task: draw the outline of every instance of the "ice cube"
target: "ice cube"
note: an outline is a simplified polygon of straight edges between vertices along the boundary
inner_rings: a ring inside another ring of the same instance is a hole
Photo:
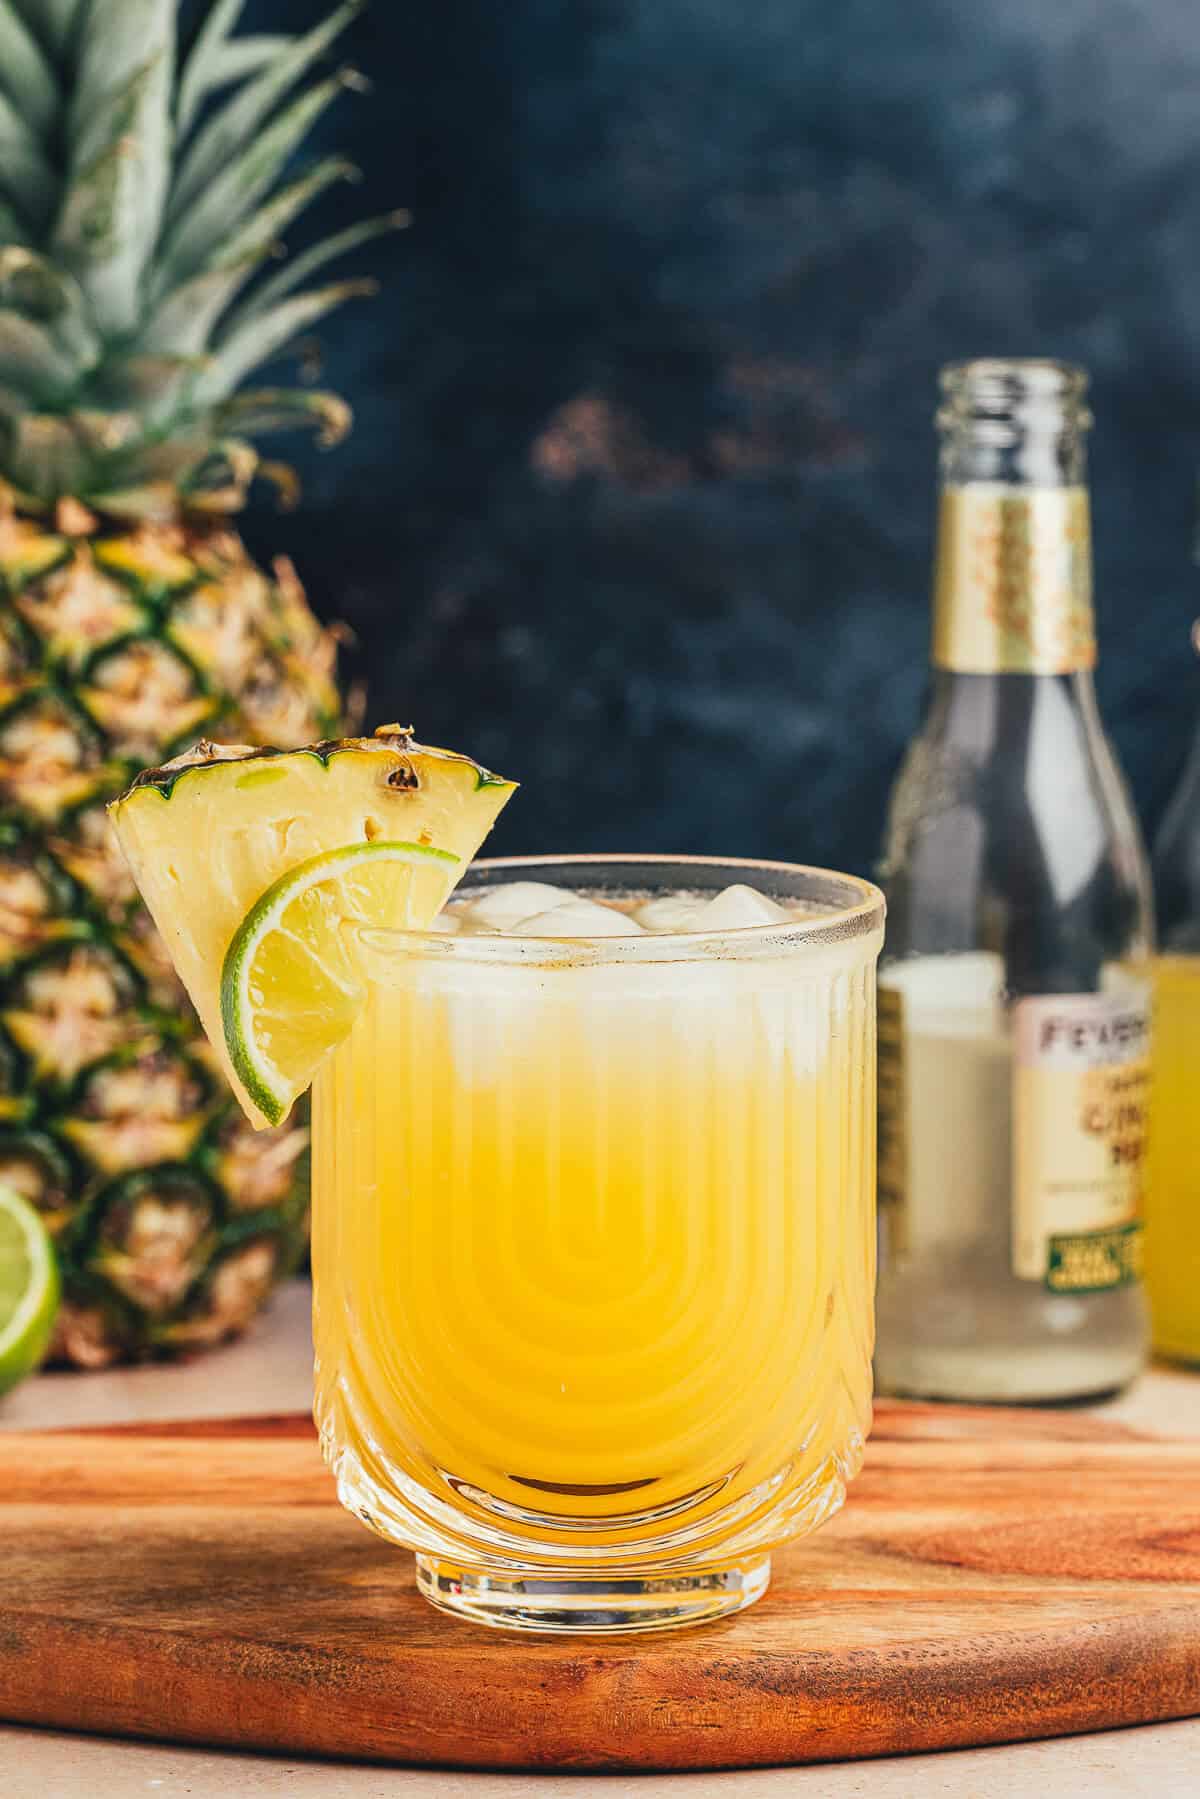
[[[725,888],[705,906],[692,928],[707,931],[726,931],[785,922],[791,917],[786,909],[748,885],[738,883]]]
[[[578,896],[568,896],[566,902],[522,921],[513,927],[514,934],[553,938],[592,938],[641,935],[643,930],[633,917],[612,907]]]
[[[463,927],[463,920],[461,915],[449,910],[443,910],[430,924],[428,928],[430,932],[441,934],[458,934]]]
[[[545,883],[529,881],[516,881],[495,886],[476,900],[463,904],[462,913],[470,925],[508,933],[523,921],[565,903],[571,902],[575,896],[570,891]]]
[[[708,902],[704,897],[693,894],[666,894],[644,902],[635,909],[633,916],[647,930],[654,932],[685,932],[701,928],[698,921]]]

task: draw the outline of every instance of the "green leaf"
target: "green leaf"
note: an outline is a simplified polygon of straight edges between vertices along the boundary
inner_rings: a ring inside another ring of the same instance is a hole
[[[76,161],[90,160],[99,145],[111,143],[113,135],[106,118],[116,99],[128,92],[140,70],[161,58],[167,78],[174,64],[177,0],[88,0],[87,28],[81,35],[79,61],[71,107],[69,139],[76,148]]]
[[[337,180],[355,178],[358,171],[342,157],[329,157],[317,164],[303,176],[278,192],[228,236],[218,242],[211,265],[212,272],[244,265],[249,258],[257,261],[276,250],[278,234],[322,192]],[[152,296],[163,303],[184,285],[174,262],[165,256],[156,256]]]
[[[270,311],[248,322],[217,346],[208,369],[198,379],[192,396],[195,405],[214,404],[230,395],[251,370],[273,358],[305,328],[351,298],[376,292],[374,282],[345,281],[289,298]]]
[[[41,322],[51,322],[65,312],[83,312],[83,297],[76,283],[62,270],[31,249],[17,246],[0,247],[0,306],[18,311]]]
[[[91,410],[72,407],[71,421],[81,442],[96,461],[128,454],[131,446],[139,441],[144,430],[144,419],[132,412]]]
[[[280,250],[280,234],[323,192],[338,181],[354,181],[360,177],[356,166],[341,156],[332,156],[322,160],[293,182],[282,188],[251,215],[223,246],[222,261],[234,260],[251,251],[271,252]]]
[[[167,51],[161,49],[132,71],[122,87],[112,90],[91,115],[72,143],[70,170],[73,175],[96,160],[122,137],[142,137],[148,125],[154,128],[148,149],[167,150],[167,119],[160,113],[145,115],[147,90],[153,88],[152,76],[157,75],[162,87],[169,91],[170,69]]]
[[[230,431],[249,439],[299,428],[315,428],[322,446],[330,447],[341,441],[351,428],[352,416],[349,406],[337,395],[322,391],[287,389],[264,389],[242,393],[217,408],[212,416],[215,430],[222,435]]]
[[[89,506],[112,517],[150,524],[171,524],[178,518],[178,492],[173,482],[148,483],[125,489],[99,491],[85,488],[80,493]]]
[[[243,257],[240,263],[204,272],[181,285],[156,307],[145,326],[138,329],[139,342],[146,350],[196,356],[207,350],[216,325],[239,289],[269,253],[264,250]]]
[[[284,34],[237,37],[227,42],[215,53],[207,92],[214,92],[235,82],[247,79],[284,54],[292,40]]]
[[[83,396],[85,401],[107,410],[127,409],[138,413],[146,424],[154,427],[188,404],[195,380],[210,367],[210,359],[195,356],[139,353],[105,362]]]
[[[13,311],[0,311],[0,380],[34,401],[58,395],[68,388],[75,377],[76,369],[68,353],[44,326]]]
[[[128,454],[95,465],[92,482],[103,489],[105,510],[146,511],[147,506],[161,512],[167,494],[177,497],[180,493],[203,495],[206,506],[214,502],[216,510],[230,510],[239,506],[258,466],[258,455],[251,445],[234,439],[215,439],[205,430],[133,448]],[[107,503],[112,495],[122,496],[115,507]]]
[[[0,81],[11,100],[35,132],[44,140],[51,136],[61,115],[63,102],[57,79],[39,44],[10,0],[0,0]]]
[[[121,137],[71,182],[53,240],[53,252],[77,279],[99,324],[106,332],[121,333],[136,324],[138,287],[142,266],[142,246],[139,215],[141,190],[140,163],[136,143]]]
[[[29,234],[27,224],[21,219],[16,211],[6,200],[0,199],[0,244],[15,246],[27,244]]]
[[[128,464],[134,454],[144,429],[144,420],[131,413],[82,410],[72,406],[68,419],[87,469],[86,484],[90,486],[108,482],[107,470]],[[74,490],[77,494],[83,490],[78,486]]]
[[[186,135],[205,97],[218,82],[214,71],[244,4],[244,0],[212,0],[207,14],[185,62],[178,92],[176,126],[180,141]]]
[[[163,50],[139,69],[121,92],[108,100],[99,134],[102,146],[89,161],[74,168],[52,240],[53,253],[76,277],[102,330],[110,334],[131,331],[139,321],[144,269],[153,252],[165,196],[169,155],[168,134],[169,63]]]
[[[7,466],[19,485],[43,499],[51,499],[70,494],[79,494],[86,485],[89,463],[88,451],[79,439],[69,418],[30,411],[12,424]]]
[[[284,52],[273,59],[257,78],[241,89],[199,130],[176,175],[171,195],[170,218],[177,219],[235,157],[252,145],[280,100],[301,78],[361,8],[362,0],[346,0],[325,20],[305,36],[289,42]]]
[[[201,463],[211,450],[214,435],[207,428],[175,434],[165,439],[135,445],[126,456],[120,458],[114,479],[118,486],[123,487],[168,481],[177,486]]]
[[[30,403],[27,396],[0,382],[0,420],[11,422],[23,416],[29,409]]]
[[[84,295],[76,282],[62,269],[30,249],[8,244],[0,250],[0,307],[20,314],[47,327],[56,341],[76,362],[79,369],[90,367],[100,358],[101,345],[92,328]]]
[[[78,21],[88,0],[16,0],[17,9],[29,27],[60,67],[66,59],[66,53],[73,47]]]
[[[357,223],[323,240],[305,252],[289,260],[279,272],[257,286],[231,321],[233,328],[274,305],[329,262],[380,236],[407,226],[412,218],[407,209]]]
[[[314,87],[293,100],[252,144],[211,182],[185,215],[168,232],[161,251],[162,261],[172,269],[177,282],[211,266],[215,257],[226,252],[232,231],[266,195],[291,155],[323,111],[341,94],[344,84],[340,75]]]
[[[235,504],[245,493],[254,477],[259,461],[257,452],[251,444],[237,438],[228,438],[209,445],[206,455],[190,472],[180,486],[190,496],[207,493],[233,500]]]
[[[28,126],[4,94],[0,91],[0,187],[20,216],[35,231],[40,231],[48,222],[58,198],[58,180],[50,163]]]

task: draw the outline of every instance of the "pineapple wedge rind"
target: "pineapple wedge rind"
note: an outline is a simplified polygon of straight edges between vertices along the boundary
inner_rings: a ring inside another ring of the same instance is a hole
[[[272,1125],[282,1124],[297,1096],[309,1086],[320,1060],[348,1035],[365,995],[354,964],[353,947],[345,942],[340,927],[347,919],[371,925],[389,918],[387,876],[398,869],[435,871],[456,880],[462,869],[457,856],[430,846],[376,842],[349,845],[312,858],[282,877],[254,904],[233,938],[223,964],[220,993],[225,1045],[236,1072],[260,1113]],[[274,987],[285,1014],[292,1010],[291,1053],[285,1060],[272,1046],[271,1008],[263,999]],[[297,942],[304,945],[299,982],[271,981],[272,961],[294,961]],[[323,896],[333,902],[323,907],[306,903]],[[413,897],[411,880],[403,889],[410,904]]]
[[[378,754],[381,750],[459,764],[472,771],[476,788],[499,787],[511,795],[517,785],[456,752],[412,742],[411,732],[402,727],[381,727],[372,738],[330,740],[287,751],[271,747],[231,746],[202,741],[196,750],[156,768],[141,771],[116,806],[128,799],[137,791],[148,786],[169,800],[180,778],[234,762],[252,761],[260,765],[245,774],[240,786],[265,785],[281,776],[271,765],[278,758],[311,757],[326,768],[334,757],[352,749]],[[408,777],[400,771],[393,784],[404,787]]]
[[[237,1070],[226,1046],[220,999],[221,971],[231,943],[250,910],[277,881],[311,858],[348,846],[398,842],[443,850],[458,862],[433,859],[394,888],[395,911],[376,922],[418,928],[435,916],[514,790],[514,784],[500,780],[466,757],[419,745],[407,730],[387,726],[372,738],[345,740],[290,752],[205,744],[164,767],[146,772],[108,809],[130,869],[217,1056],[253,1125],[270,1122]]]

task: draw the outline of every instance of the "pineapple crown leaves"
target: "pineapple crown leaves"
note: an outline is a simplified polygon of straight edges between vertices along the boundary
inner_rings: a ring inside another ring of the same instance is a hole
[[[256,472],[290,485],[279,464],[259,464],[252,440],[270,433],[309,426],[326,445],[346,434],[350,412],[337,396],[309,390],[236,391],[255,368],[274,359],[334,308],[375,288],[363,280],[312,281],[331,262],[409,221],[404,211],[356,222],[289,260],[280,260],[280,235],[322,192],[357,173],[343,158],[328,156],[295,176],[289,165],[311,128],[353,78],[320,65],[366,0],[345,0],[312,29],[297,35],[234,36],[245,0],[211,0],[189,47],[177,43],[178,0],[0,0],[0,482],[22,507],[46,512],[68,497],[114,515],[148,520],[238,508]]]

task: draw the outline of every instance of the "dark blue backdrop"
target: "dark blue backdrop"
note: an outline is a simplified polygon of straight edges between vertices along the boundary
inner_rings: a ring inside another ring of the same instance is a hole
[[[1200,585],[1187,557],[1200,410],[1200,14],[1190,0],[739,0],[376,0],[346,41],[374,91],[345,100],[321,132],[359,160],[367,177],[325,213],[412,207],[412,228],[365,254],[384,291],[324,327],[325,377],[356,403],[357,432],[333,455],[300,452],[307,502],[297,515],[250,519],[255,546],[292,551],[319,606],[354,626],[373,720],[411,715],[424,735],[470,750],[526,784],[495,839],[503,849],[627,847],[773,853],[867,868],[873,862],[890,778],[917,713],[924,677],[934,467],[933,384],[941,360],[975,353],[1073,356],[1093,370],[1101,702],[1149,822],[1161,812],[1200,694],[1186,639]],[[304,22],[321,0],[260,0],[247,23]]]

